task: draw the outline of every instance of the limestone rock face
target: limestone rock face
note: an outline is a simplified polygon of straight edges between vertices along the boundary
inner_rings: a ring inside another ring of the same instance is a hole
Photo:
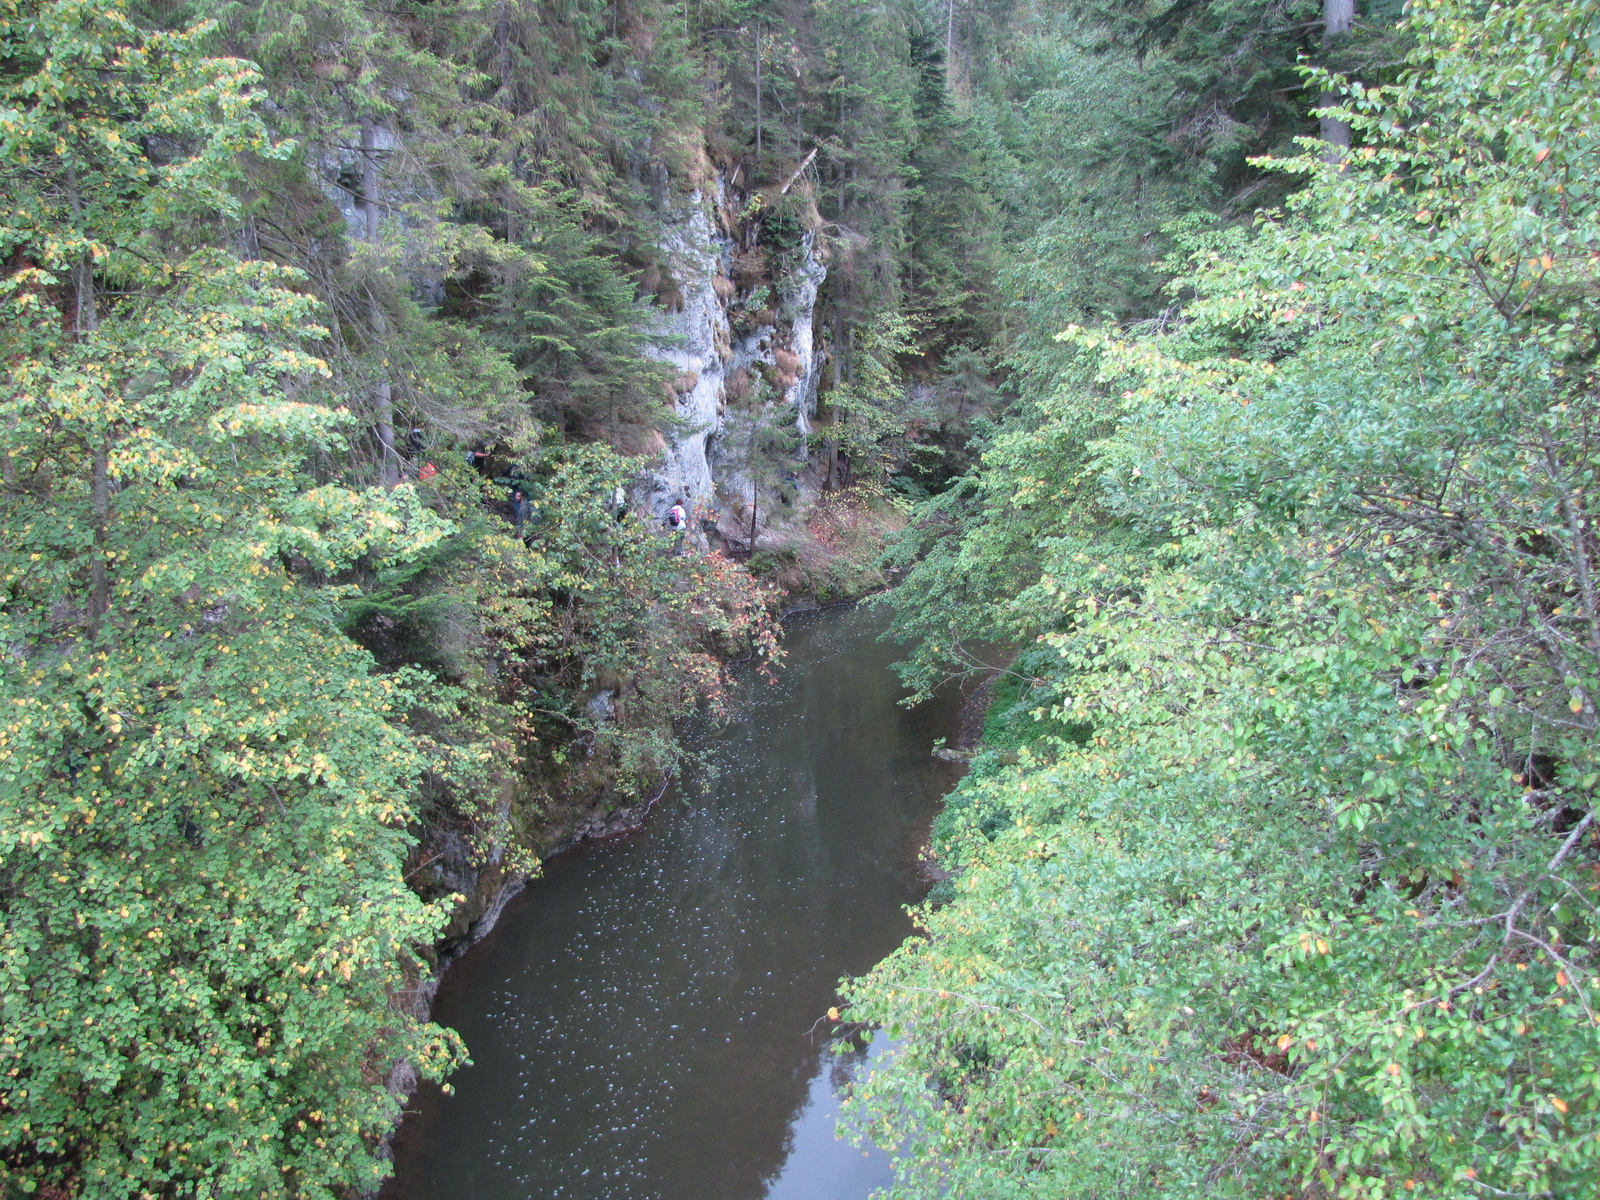
[[[673,504],[687,496],[690,510],[706,517],[718,508],[718,495],[750,498],[751,486],[719,452],[728,403],[739,403],[748,394],[751,379],[764,376],[779,383],[782,400],[803,440],[815,415],[823,359],[814,330],[815,308],[827,271],[809,230],[786,269],[766,255],[779,303],[771,306],[766,284],[758,285],[761,303],[734,282],[747,279],[749,250],[741,252],[717,212],[728,210],[727,181],[718,172],[705,190],[697,190],[664,211],[659,230],[658,250],[682,297],[681,309],[656,312],[648,355],[675,368],[671,399],[682,426],[668,435],[666,448],[642,478],[634,496],[660,522]]]

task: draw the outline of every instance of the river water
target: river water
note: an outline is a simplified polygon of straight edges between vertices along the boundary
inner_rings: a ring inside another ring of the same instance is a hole
[[[956,733],[958,696],[907,710],[889,665],[901,652],[876,640],[887,620],[878,610],[854,608],[794,618],[786,624],[786,660],[772,686],[750,673],[740,680],[736,720],[694,738],[710,765],[662,799],[644,831],[623,841],[564,855],[506,909],[494,931],[446,973],[433,1013],[464,1036],[474,1064],[455,1075],[453,1097],[426,1086],[413,1103],[396,1140],[396,1177],[383,1193],[393,1200],[861,1200],[892,1177],[886,1153],[861,1150],[833,1136],[838,1088],[876,1049],[838,1057],[827,1041],[825,1016],[840,976],[867,971],[912,931],[903,907],[923,895],[916,858],[940,798],[955,783],[955,769],[930,756],[933,740]]]

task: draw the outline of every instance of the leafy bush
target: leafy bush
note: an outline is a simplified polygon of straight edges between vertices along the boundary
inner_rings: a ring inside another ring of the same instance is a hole
[[[350,413],[319,403],[328,366],[306,349],[325,334],[298,272],[195,247],[195,236],[239,212],[230,190],[245,155],[274,155],[247,95],[255,74],[244,64],[201,54],[203,32],[143,34],[116,5],[1,5],[0,162],[11,206],[0,230],[0,334],[8,367],[0,392],[4,485],[0,490],[1,643],[0,800],[0,1186],[83,1196],[349,1194],[383,1177],[375,1151],[401,1103],[384,1085],[399,1061],[439,1078],[464,1054],[458,1038],[413,1016],[401,999],[447,914],[410,893],[402,877],[416,781],[433,761],[407,727],[416,674],[385,676],[334,624],[346,592],[313,584],[363,561],[397,568],[450,534],[410,487],[358,491],[314,478],[304,465],[351,434]],[[159,165],[143,149],[148,142],[169,148]]]
[[[1356,150],[1329,160],[1318,146],[1276,167],[1311,179],[1283,214],[1191,246],[1182,320],[1132,341],[1072,331],[1082,382],[1020,414],[960,503],[933,502],[959,522],[901,589],[906,627],[1026,636],[1055,655],[1053,717],[1093,728],[1082,747],[1062,736],[980,787],[1015,820],[992,840],[969,840],[954,902],[921,916],[927,931],[851,988],[852,1018],[884,1023],[898,1047],[852,1101],[862,1130],[905,1147],[896,1196],[1577,1196],[1600,1188],[1600,933],[1596,739],[1600,614],[1592,581],[1599,293],[1596,10],[1542,1],[1488,9],[1442,0],[1410,10],[1417,47],[1397,84],[1348,90]],[[1115,413],[1115,427],[1087,445],[1081,413]],[[929,611],[957,594],[963,613]],[[986,572],[959,579],[964,556]]]

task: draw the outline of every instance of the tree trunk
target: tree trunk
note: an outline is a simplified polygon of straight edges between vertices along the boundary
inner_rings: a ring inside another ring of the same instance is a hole
[[[71,322],[71,331],[75,341],[97,328],[97,299],[94,292],[93,255],[85,252],[73,272],[73,292]],[[69,159],[66,168],[69,204],[81,227],[83,217],[82,197],[75,167]]]
[[[759,163],[762,152],[762,100],[761,77],[761,29],[759,19],[755,25],[755,102],[756,170],[759,170]]]
[[[1324,0],[1323,52],[1339,39],[1349,34],[1353,24],[1354,12],[1354,0]],[[1351,146],[1351,128],[1348,122],[1324,114],[1320,119],[1320,138],[1327,146],[1323,156],[1330,162],[1342,161]],[[1317,103],[1324,108],[1334,105],[1338,98],[1331,92],[1322,92]]]
[[[107,549],[110,512],[109,434],[105,434],[96,444],[93,453],[91,500],[92,506],[94,547],[91,568],[91,591],[88,616],[91,638],[97,638],[104,620],[110,609],[110,580],[107,565]]]
[[[376,295],[369,292],[369,322],[379,363],[373,397],[374,430],[379,446],[379,482],[386,489],[393,489],[399,482],[399,459],[394,446],[392,385],[385,356],[386,321]],[[362,206],[365,240],[375,247],[379,237],[379,218],[376,123],[370,115],[362,118],[361,131],[362,177]]]
[[[377,153],[376,120],[368,114],[361,119],[360,148],[362,159],[362,192],[360,200],[364,223],[364,240],[370,244],[377,244],[379,227]]]
[[[512,107],[510,92],[512,79],[510,41],[510,16],[508,4],[503,0],[497,11],[495,34],[496,57],[498,65],[501,100],[501,106],[509,112]]]
[[[253,216],[246,213],[238,233],[238,255],[242,263],[261,260],[261,251],[258,231]],[[247,203],[254,198],[253,195],[246,198]]]
[[[110,607],[110,580],[107,560],[110,514],[110,496],[109,455],[113,431],[108,428],[94,434],[91,473],[91,508],[93,535],[88,621],[91,639],[97,638]],[[73,271],[72,332],[75,342],[97,329],[98,319],[92,255],[86,253]],[[75,167],[69,162],[67,168],[69,203],[76,218],[82,218],[82,199]]]
[[[824,491],[830,492],[836,489],[838,468],[837,408],[830,412],[830,435],[827,441],[827,467],[824,482]],[[832,382],[832,390],[837,392],[841,385],[843,343],[839,317],[836,312],[833,319],[833,335],[830,341]]]
[[[954,83],[953,74],[953,20],[955,0],[948,0],[947,13],[947,30],[945,54],[945,66],[947,91],[953,90]]]
[[[854,326],[848,326],[845,331],[844,375],[847,386],[853,387],[855,383],[854,336]],[[848,452],[837,455],[837,471],[838,485],[841,489],[849,486],[851,477],[851,465]]]
[[[380,366],[380,372],[374,394],[375,422],[375,431],[380,447],[380,484],[386,489],[392,489],[399,484],[399,457],[394,445],[392,386],[386,364]],[[380,324],[378,328],[381,332],[384,327]]]
[[[755,553],[756,544],[758,501],[758,487],[753,479],[752,484],[751,513],[751,519],[749,541],[749,548],[751,555]]]

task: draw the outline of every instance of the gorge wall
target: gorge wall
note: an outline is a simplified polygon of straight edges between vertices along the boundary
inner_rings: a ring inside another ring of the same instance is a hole
[[[676,423],[658,460],[643,472],[633,500],[661,520],[675,501],[685,501],[693,516],[692,536],[741,547],[749,543],[748,507],[763,483],[740,464],[735,440],[741,429],[781,411],[796,436],[789,473],[797,479],[804,465],[826,354],[814,330],[815,310],[827,269],[814,229],[805,228],[785,246],[758,217],[767,199],[742,193],[718,170],[706,186],[663,208],[658,229],[664,305],[655,318],[648,355],[678,370],[668,389]],[[766,501],[758,502],[758,525]],[[807,200],[798,207],[816,211]]]

